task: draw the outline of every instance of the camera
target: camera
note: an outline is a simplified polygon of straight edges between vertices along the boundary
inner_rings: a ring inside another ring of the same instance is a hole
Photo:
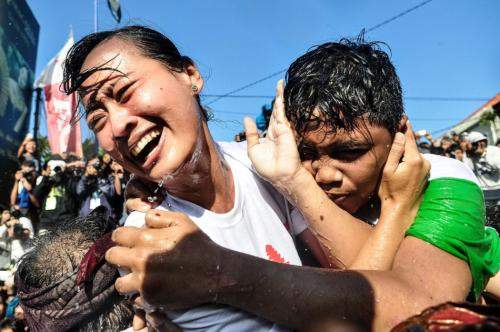
[[[19,239],[23,237],[24,233],[24,230],[23,225],[18,223],[13,226],[13,232],[14,238],[15,238]]]
[[[51,170],[50,175],[52,177],[54,177],[55,175],[59,175],[65,170],[66,164],[63,160],[51,160],[47,163]]]

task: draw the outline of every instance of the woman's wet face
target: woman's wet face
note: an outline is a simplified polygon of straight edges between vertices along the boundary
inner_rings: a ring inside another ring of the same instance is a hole
[[[101,43],[89,54],[81,68],[81,72],[94,68],[111,68],[93,72],[82,84],[84,92],[80,94],[86,113],[87,123],[96,135],[102,148],[129,171],[150,180],[157,181],[173,173],[189,160],[197,144],[201,126],[200,110],[192,89],[194,83],[200,91],[204,82],[194,67],[190,67],[187,71],[179,73],[170,70],[162,63],[145,56],[132,43],[115,37]]]

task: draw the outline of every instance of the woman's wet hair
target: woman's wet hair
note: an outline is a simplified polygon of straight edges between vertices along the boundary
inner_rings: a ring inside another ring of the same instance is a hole
[[[366,43],[362,34],[355,41],[343,39],[338,42],[330,42],[317,46],[295,60],[290,66],[286,75],[286,86],[284,91],[286,111],[287,116],[299,134],[320,129],[335,132],[340,129],[351,131],[357,128],[360,124],[359,119],[366,118],[369,123],[387,128],[392,133],[396,132],[404,112],[402,98],[402,91],[399,79],[387,53],[380,49],[380,43],[374,42]]]
[[[83,92],[81,85],[87,78],[97,71],[108,70],[115,70],[117,69],[108,67],[106,62],[99,66],[91,68],[81,72],[82,66],[88,56],[99,44],[112,38],[118,38],[124,41],[129,42],[133,45],[146,57],[158,61],[170,70],[179,73],[184,72],[188,66],[194,65],[192,59],[181,54],[173,42],[167,37],[161,33],[150,28],[142,26],[134,25],[112,30],[96,32],[86,36],[72,46],[67,55],[63,68],[63,81],[61,85],[63,90],[67,95],[76,92]],[[207,112],[201,105],[199,95],[195,95],[205,120],[209,119]]]

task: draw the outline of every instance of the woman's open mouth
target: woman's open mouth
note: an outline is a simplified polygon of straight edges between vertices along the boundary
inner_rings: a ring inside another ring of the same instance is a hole
[[[159,127],[155,127],[143,136],[130,150],[130,155],[135,163],[142,168],[149,168],[153,163],[159,154],[159,152],[163,135],[163,130]]]

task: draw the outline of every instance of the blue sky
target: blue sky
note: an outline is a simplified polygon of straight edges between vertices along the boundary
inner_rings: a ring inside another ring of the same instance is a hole
[[[297,0],[198,1],[122,0],[122,24],[143,24],[160,30],[172,39],[184,54],[194,59],[205,78],[204,94],[224,94],[285,68],[311,46],[324,42],[357,35],[364,28],[370,28],[422,2],[422,0],[364,0],[354,1],[332,0],[303,1]],[[500,45],[498,31],[498,14],[500,10],[500,0],[434,0],[421,7],[367,34],[367,39],[383,41],[391,47],[393,62],[401,79],[405,98],[405,108],[415,128],[435,131],[455,124],[482,105],[484,101],[426,101],[410,99],[418,97],[475,98],[490,98],[500,91]],[[41,26],[37,63],[37,76],[65,42],[72,25],[76,40],[94,31],[93,0],[26,0]],[[256,117],[269,98],[223,98],[210,105],[216,117],[210,125],[215,140],[231,140],[242,128],[242,118],[246,115]],[[272,95],[280,75],[237,93],[241,95]],[[110,14],[105,0],[98,0],[99,30],[118,27]],[[42,134],[47,132],[42,123]],[[84,137],[90,134],[84,128]],[[213,98],[204,98],[208,102]]]

